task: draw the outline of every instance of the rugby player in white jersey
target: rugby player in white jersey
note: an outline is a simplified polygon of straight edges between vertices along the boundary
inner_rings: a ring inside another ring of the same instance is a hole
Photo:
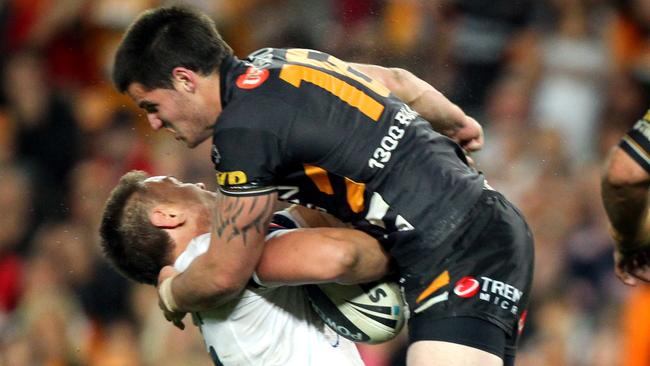
[[[263,257],[254,275],[255,280],[236,299],[213,309],[192,314],[194,323],[200,327],[207,349],[216,365],[363,365],[355,346],[329,329],[312,310],[301,286],[277,286],[283,284],[295,285],[307,283],[333,282],[348,283],[376,280],[385,274],[388,268],[388,259],[377,241],[361,231],[343,228],[290,229],[301,225],[331,225],[329,218],[303,208],[294,208],[276,213],[271,224]],[[149,177],[141,170],[126,173],[111,194],[106,204],[101,227],[102,245],[106,256],[119,271],[135,281],[155,285],[158,273],[163,266],[173,263],[176,270],[184,271],[195,258],[204,253],[210,244],[211,210],[216,194],[208,191],[200,184],[185,184],[172,177]],[[177,326],[184,329],[182,319],[174,319]]]

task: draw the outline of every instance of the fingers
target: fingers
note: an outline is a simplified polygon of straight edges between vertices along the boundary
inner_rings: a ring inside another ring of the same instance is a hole
[[[642,268],[637,268],[632,271],[631,270],[630,276],[636,280],[637,284],[639,281],[647,283],[650,283],[650,267],[646,266]]]
[[[164,266],[159,273],[158,279],[158,283],[159,285],[167,278],[172,277],[180,273],[172,266],[167,265],[169,266]]]
[[[615,250],[614,255],[616,276],[625,284],[629,286],[635,286],[642,282],[650,283],[650,270],[649,255],[647,250],[640,250],[630,254],[623,255],[619,250]]]
[[[164,312],[165,317],[167,321],[171,322],[173,325],[181,330],[184,330],[185,328],[184,322],[182,321],[185,315],[185,313],[170,313]]]
[[[622,283],[628,286],[636,286],[638,283],[637,279],[621,269],[617,266],[616,268],[615,266],[615,271],[616,275]]]
[[[476,138],[478,139],[472,139],[463,143],[464,142],[461,142],[461,146],[466,150],[470,152],[478,151],[478,150],[482,149],[483,145],[482,137],[481,139]]]
[[[174,312],[167,310],[163,302],[159,300],[159,306],[162,311],[164,316],[166,320],[172,323],[173,325],[181,330],[184,330],[185,328],[184,322],[182,321],[186,314],[185,312]]]
[[[161,269],[158,278],[158,284],[159,306],[162,311],[164,316],[167,321],[172,322],[174,326],[184,331],[185,326],[182,320],[185,316],[186,312],[174,311],[177,307],[171,292],[171,282],[175,276],[180,273],[171,266],[166,266]]]
[[[467,116],[465,120],[465,124],[450,137],[454,138],[466,151],[473,152],[482,149],[484,142],[484,136],[482,127],[474,118]]]

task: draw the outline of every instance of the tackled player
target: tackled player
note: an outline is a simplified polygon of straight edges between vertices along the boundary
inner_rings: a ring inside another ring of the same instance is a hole
[[[259,365],[298,366],[363,365],[355,345],[328,329],[312,310],[302,286],[276,286],[283,284],[371,281],[383,276],[388,268],[388,259],[376,240],[359,231],[345,228],[296,229],[296,222],[313,221],[313,213],[298,207],[275,213],[260,262],[255,273],[256,284],[252,283],[237,297],[219,307],[193,313],[193,321],[200,327],[207,349],[216,365]],[[138,282],[155,285],[158,273],[163,266],[172,264],[181,273],[198,257],[207,251],[209,245],[212,208],[217,194],[204,190],[202,184],[185,184],[172,177],[148,177],[145,172],[134,171],[124,175],[107,200],[101,227],[102,247],[107,258],[121,273]],[[176,325],[183,329],[182,318],[173,319]]]

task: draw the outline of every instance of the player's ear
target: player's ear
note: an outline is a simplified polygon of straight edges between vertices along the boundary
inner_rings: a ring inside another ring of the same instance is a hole
[[[172,71],[172,79],[176,90],[183,90],[189,92],[194,92],[196,88],[197,77],[198,75],[193,71],[187,68],[183,67],[175,67]]]
[[[149,219],[153,225],[159,228],[167,229],[171,229],[175,228],[184,224],[186,220],[186,215],[181,211],[170,206],[164,205],[158,205],[152,209],[149,215]]]

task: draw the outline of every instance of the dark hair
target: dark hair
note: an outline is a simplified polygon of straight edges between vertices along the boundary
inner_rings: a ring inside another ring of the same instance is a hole
[[[233,54],[232,50],[219,34],[213,21],[205,14],[185,6],[173,6],[153,9],[143,12],[130,26],[121,42],[116,54],[113,71],[113,81],[120,92],[125,92],[131,83],[138,82],[148,89],[163,88],[172,89],[171,73],[174,68],[180,66],[185,67],[203,75],[208,75],[217,70],[226,56]]]
[[[159,198],[146,191],[143,182],[148,176],[144,171],[131,171],[123,176],[116,187],[111,192],[104,209],[100,230],[102,248],[105,256],[117,270],[127,277],[135,281],[156,286],[158,274],[163,266],[171,264],[172,256],[173,241],[167,232],[154,226],[150,221],[148,211]]]

